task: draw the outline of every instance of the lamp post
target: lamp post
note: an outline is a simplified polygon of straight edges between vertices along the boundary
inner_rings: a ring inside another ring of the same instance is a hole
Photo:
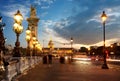
[[[33,41],[33,56],[35,56],[35,50],[36,40],[37,40],[35,36],[34,35],[32,39]]]
[[[102,69],[109,69],[107,65],[106,59],[105,46],[105,23],[107,19],[107,14],[106,16],[105,12],[104,10],[101,16],[103,24],[103,50],[104,58],[104,62],[102,66]]]
[[[44,39],[43,41],[43,49],[42,47],[43,54],[44,56]]]
[[[39,44],[38,40],[36,40],[35,43],[35,55],[38,55],[38,49],[37,48]]]
[[[26,40],[28,45],[27,48],[27,56],[30,56],[30,44],[31,36],[30,38],[31,33],[30,28],[29,30],[29,26],[28,29],[26,31]]]
[[[22,23],[23,17],[19,10],[18,10],[16,14],[14,14],[14,19],[15,21],[13,26],[13,30],[16,34],[17,39],[16,40],[15,44],[13,57],[20,57],[21,56],[20,49],[19,35],[23,32],[23,28]]]
[[[73,42],[73,38],[71,36],[71,50],[72,48]]]
[[[72,60],[73,56],[73,46],[72,48],[73,42],[73,38],[71,36],[71,61],[74,61]]]

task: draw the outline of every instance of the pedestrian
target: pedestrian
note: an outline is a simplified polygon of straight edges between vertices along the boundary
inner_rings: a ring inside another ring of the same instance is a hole
[[[50,54],[48,54],[48,60],[49,64],[52,64],[52,55]]]
[[[65,60],[64,56],[60,56],[60,63],[63,64],[65,63]]]
[[[52,61],[52,55],[50,54],[48,54],[48,63],[49,63],[48,67],[51,67]]]
[[[44,55],[43,58],[43,64],[47,64],[47,55]]]
[[[68,58],[68,62],[70,65],[72,61],[70,55]]]

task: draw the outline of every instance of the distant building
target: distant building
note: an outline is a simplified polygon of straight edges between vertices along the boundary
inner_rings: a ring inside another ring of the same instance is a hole
[[[53,39],[51,39],[48,44],[49,52],[51,55],[53,53],[54,49],[54,44],[52,40]]]
[[[90,49],[97,49],[99,47],[97,46],[90,46]]]
[[[69,55],[73,53],[73,48],[56,48],[55,49],[54,44],[51,38],[50,41],[48,43],[48,48],[44,48],[41,50],[45,53],[43,54],[47,54],[58,55]]]
[[[69,54],[73,53],[73,49],[71,48],[54,48],[54,50],[52,52],[53,55],[71,55]],[[44,48],[44,50],[43,48],[44,54],[49,54],[50,48]]]

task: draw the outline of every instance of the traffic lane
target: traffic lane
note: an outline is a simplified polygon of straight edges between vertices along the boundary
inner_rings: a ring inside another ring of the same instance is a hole
[[[100,70],[103,64],[104,64],[104,61],[98,61],[98,60],[97,61],[93,61],[93,60],[91,61],[91,60],[74,60],[74,63],[76,63],[77,65],[83,65],[83,64],[88,66],[91,66],[93,68],[94,67],[94,68],[100,68]],[[107,64],[110,70],[111,69],[111,70],[117,70],[120,71],[120,62],[117,62],[117,61],[108,61]],[[85,66],[84,67],[85,67]],[[93,67],[92,66],[93,66]]]
[[[98,63],[101,64],[104,62],[103,58],[93,58],[95,59],[91,58],[73,58],[74,61],[90,61],[94,63],[96,62],[98,65]],[[106,59],[107,63],[110,64],[120,65],[120,59]]]

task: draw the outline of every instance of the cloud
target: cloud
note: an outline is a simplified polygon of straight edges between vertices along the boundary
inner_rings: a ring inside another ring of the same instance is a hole
[[[52,28],[51,28],[54,24],[55,22],[51,20],[41,20],[41,25],[43,29],[42,28],[43,33],[45,36],[50,35],[52,35],[54,32]]]
[[[49,13],[47,12],[43,12],[45,13],[41,13],[40,16],[40,17],[44,17]]]
[[[13,16],[17,11],[19,9],[24,17],[25,18],[27,18],[28,15],[30,10],[30,4],[37,5],[38,13],[39,12],[43,14],[39,15],[44,18],[42,20],[41,18],[40,24],[42,28],[40,29],[42,32],[42,37],[40,33],[39,39],[40,38],[41,40],[41,38],[46,40],[49,41],[51,36],[57,43],[55,44],[64,45],[60,43],[68,43],[70,42],[70,38],[73,37],[74,41],[74,46],[78,48],[79,48],[79,46],[101,45],[102,45],[103,35],[103,28],[100,16],[101,16],[103,10],[105,11],[108,17],[107,21],[106,22],[106,43],[109,44],[114,42],[119,41],[120,25],[119,23],[120,19],[120,7],[119,5],[120,1],[118,0],[113,0],[109,1],[105,0],[94,0],[94,2],[93,2],[89,0],[63,0],[63,1],[67,3],[62,3],[62,0],[59,1],[57,0],[28,0],[26,1],[22,1],[19,3],[16,1],[12,1],[11,0],[10,5],[6,5],[2,6],[4,10],[3,11],[1,7],[2,12],[1,13],[8,17],[13,17]],[[58,4],[57,1],[61,4],[57,5],[55,4]],[[53,5],[51,11],[51,5]],[[56,1],[56,2],[54,5],[53,3]],[[70,46],[69,44],[68,47]],[[49,11],[48,9],[49,7]],[[58,12],[57,10],[58,8]]]
[[[67,0],[70,1],[74,1],[72,0]]]
[[[64,22],[65,20],[63,19],[59,20],[54,26],[54,30],[57,34],[63,38],[67,39],[68,40],[71,38],[69,37],[73,37],[74,39],[75,44],[92,45],[96,44],[100,45],[99,44],[103,39],[103,31],[102,24],[100,16],[101,16],[103,10],[105,10],[107,14],[109,17],[109,19],[106,24],[106,40],[112,39],[113,38],[117,38],[118,36],[118,28],[120,28],[120,23],[119,25],[118,20],[120,20],[120,18],[118,18],[120,15],[119,16],[120,11],[119,9],[119,5],[117,4],[116,5],[112,3],[115,3],[115,1],[113,2],[114,1],[109,2],[103,1],[95,1],[94,3],[90,1],[90,2],[87,0],[83,1],[75,0],[77,1],[73,1],[76,2],[75,6],[77,5],[77,9],[81,9],[81,10],[77,11],[77,15],[76,12],[74,15],[74,12],[71,16],[67,17],[66,18],[67,22],[68,21],[70,22],[66,25]],[[111,42],[111,41],[108,43],[112,43],[114,42],[113,41],[115,42],[116,40],[114,40]],[[116,1],[116,3],[120,2],[118,1]],[[107,5],[110,4],[111,4],[111,6]],[[83,8],[84,8],[83,11],[82,8]],[[115,28],[112,27],[116,26],[115,27]],[[76,7],[72,7],[75,8],[76,8]],[[112,22],[113,21],[115,22]]]
[[[5,16],[10,17],[11,17],[13,18],[14,14],[18,11],[16,10],[20,10],[20,11],[24,18],[27,18],[27,15],[29,11],[29,8],[24,5],[20,4],[13,4],[9,5],[3,7],[7,10],[2,12]]]
[[[47,9],[51,6],[42,6],[41,9]]]
[[[49,4],[51,4],[56,0],[40,0]]]
[[[54,27],[56,27],[60,29],[61,29],[69,25],[70,24],[69,20],[65,19],[62,19],[62,20],[55,23]]]
[[[83,1],[75,0],[76,1],[72,1],[72,2],[74,5],[71,10],[72,14],[68,16],[61,19],[62,20],[52,21],[45,21],[46,23],[44,24],[45,30],[44,32],[48,33],[44,36],[47,36],[51,34],[52,37],[53,35],[54,40],[61,42],[65,42],[69,43],[70,38],[73,37],[74,41],[74,47],[79,48],[81,46],[89,47],[91,45],[103,45],[103,41],[102,43],[103,37],[103,29],[102,25],[101,18],[100,19],[103,10],[105,10],[107,15],[108,15],[108,19],[106,23],[106,45],[108,45],[115,42],[119,40],[119,33],[120,33],[118,29],[120,28],[120,24],[119,23],[120,19],[119,17],[120,9],[119,11],[120,6],[112,4],[113,3],[115,3],[112,1],[108,3],[112,5],[110,6],[107,4],[103,4],[106,2],[102,1],[95,1],[94,3],[90,2],[87,0]],[[68,46],[69,48],[69,45]]]
[[[34,0],[34,3],[38,5],[41,5],[41,0]]]
[[[55,0],[34,0],[34,4],[40,6],[41,9],[48,9],[49,8],[51,4],[53,4]]]
[[[42,5],[42,3],[45,3],[50,5],[51,4],[56,0],[34,0],[34,4],[35,3],[39,5]]]
[[[88,45],[84,44],[76,44],[78,43],[73,44],[73,47],[77,49],[79,49],[81,47],[85,47],[89,48],[91,46],[103,46],[103,41],[99,41],[101,42],[96,42],[98,43]],[[106,46],[110,46],[112,44],[116,42],[114,41],[118,42],[120,39],[117,38],[111,39],[105,41],[106,43],[105,42]]]
[[[41,20],[42,29],[42,38],[39,38],[40,39],[45,39],[47,41],[46,44],[46,46],[48,42],[52,37],[53,42],[54,42],[56,47],[58,47],[62,46],[63,48],[64,44],[65,43],[69,43],[69,41],[68,40],[63,38],[55,31],[54,32],[53,26],[56,26],[57,23],[61,23],[59,22],[58,22],[50,20]],[[41,35],[39,36],[40,37],[41,37]]]
[[[105,41],[106,46],[110,46],[112,44],[116,42],[114,41],[118,42],[120,39],[116,38],[112,38],[114,39],[109,39]],[[103,41],[101,41],[97,43],[92,45],[93,46],[97,46],[95,45],[99,46],[103,46]]]

